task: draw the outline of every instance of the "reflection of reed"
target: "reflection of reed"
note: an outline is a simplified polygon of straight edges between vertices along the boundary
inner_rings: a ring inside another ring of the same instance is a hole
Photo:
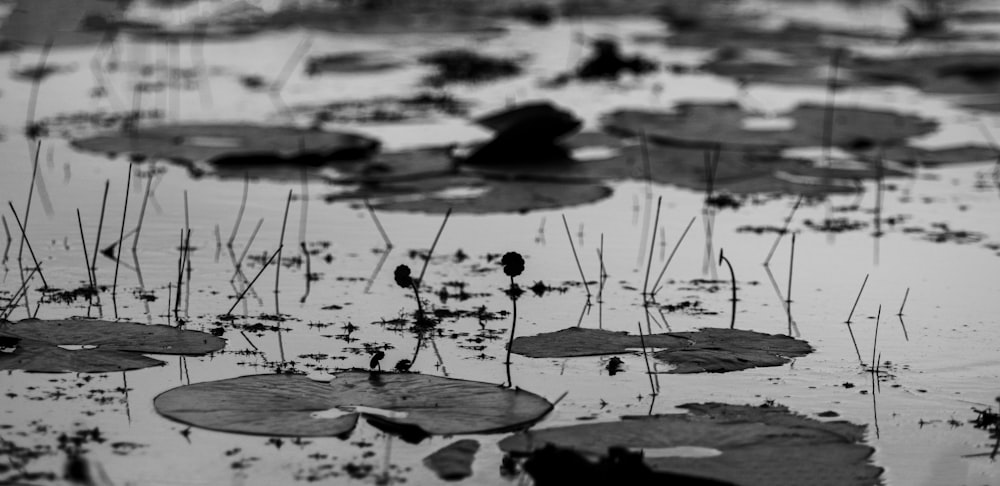
[[[788,336],[798,337],[801,335],[796,323],[791,314],[791,303],[790,299],[786,299],[782,293],[778,284],[771,271],[769,266],[764,265],[765,272],[767,275],[775,293],[786,314],[788,322]]]
[[[863,361],[861,357],[853,331],[851,327],[851,319],[862,294],[864,288],[869,277],[869,274],[867,274],[863,282],[855,301],[848,318],[845,322],[846,323],[853,343],[860,363],[863,365]]]

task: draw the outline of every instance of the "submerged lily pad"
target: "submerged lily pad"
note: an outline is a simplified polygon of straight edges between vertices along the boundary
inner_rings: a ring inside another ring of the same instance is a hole
[[[751,127],[756,118],[734,103],[680,104],[673,112],[630,110],[620,110],[607,115],[603,122],[608,131],[635,136],[645,132],[651,140],[670,145],[749,150],[774,150],[799,147],[821,147],[824,143],[824,123],[826,108],[821,105],[804,104],[780,116],[778,121],[787,121],[789,126]],[[857,107],[837,106],[834,111],[830,142],[833,146],[856,150],[879,146],[895,145],[909,138],[932,133],[938,127],[935,122],[912,115]]]
[[[493,384],[408,373],[400,374],[351,371],[336,374],[330,382],[320,382],[301,375],[251,375],[178,387],[160,394],[153,400],[157,412],[170,419],[193,426],[225,432],[259,435],[292,436],[340,436],[350,433],[360,415],[382,428],[434,435],[488,433],[520,429],[536,422],[552,410],[552,405],[540,396],[521,390],[503,388]]]
[[[379,141],[358,134],[299,129],[294,127],[241,124],[178,124],[145,127],[134,130],[109,133],[73,141],[74,146],[83,150],[112,154],[126,153],[145,157],[193,163],[208,162],[218,165],[265,164],[282,163],[308,165],[317,165],[334,160],[353,160],[368,157],[379,149]]]
[[[874,448],[863,444],[865,427],[843,421],[823,422],[792,413],[784,406],[755,407],[714,403],[681,405],[689,414],[627,417],[618,422],[587,424],[522,432],[500,441],[499,447],[507,453],[524,455],[551,445],[595,456],[604,456],[611,447],[642,449],[646,451],[645,463],[653,470],[725,481],[743,486],[854,485],[878,485],[883,470],[870,462]],[[655,457],[657,450],[690,447],[714,449],[722,453],[712,457]]]
[[[147,325],[125,322],[113,322],[94,320],[48,320],[27,319],[14,323],[0,323],[0,338],[18,341],[13,352],[0,354],[0,370],[22,370],[32,372],[69,372],[94,373],[129,370],[164,365],[162,361],[144,356],[144,354],[201,355],[221,350],[225,345],[225,340],[206,333],[159,325]]]
[[[451,481],[461,480],[472,475],[472,464],[480,447],[479,442],[471,439],[460,439],[438,450],[424,458],[423,462],[425,466],[435,472],[440,479]]]
[[[767,334],[737,329],[706,328],[698,331],[655,334],[644,337],[645,347],[661,349],[652,355],[675,366],[669,373],[727,372],[767,366],[779,366],[788,362],[792,358],[804,356],[814,351],[808,343],[788,336]],[[619,332],[574,327],[550,333],[515,338],[511,349],[514,353],[536,358],[554,358],[613,354],[640,349],[643,342],[640,336]]]

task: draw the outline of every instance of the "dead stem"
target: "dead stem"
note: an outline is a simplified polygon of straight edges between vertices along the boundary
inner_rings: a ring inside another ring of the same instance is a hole
[[[565,215],[563,213],[562,218],[568,239],[571,246],[571,249],[578,268],[579,273],[587,295],[587,302],[589,302],[591,295],[588,284],[583,272],[582,267],[575,248]]]
[[[637,322],[643,354],[643,355],[647,370],[647,376],[649,380],[651,388],[651,395],[656,397],[657,392],[654,384],[652,370],[651,370],[649,361],[644,340],[644,336],[642,331],[641,322]]]
[[[278,258],[278,264],[276,268],[275,283],[274,291],[275,297],[275,314],[280,316],[279,300],[278,296],[279,292],[280,280],[281,258],[281,250],[279,249]],[[292,190],[289,189],[285,208],[279,240],[279,248],[283,247],[283,242],[286,230],[288,214],[292,197]]]
[[[653,290],[652,292],[654,296],[659,290],[658,286],[668,267],[682,242],[696,219],[696,217],[692,217],[682,234],[673,248],[671,252],[653,285]]]
[[[116,300],[116,295],[117,283],[120,261],[122,243],[124,236],[124,229],[126,222],[127,210],[132,170],[132,165],[130,162],[129,167],[125,196],[123,207],[121,228],[120,229],[120,238],[118,242],[117,254],[115,260],[115,266],[112,295],[113,299],[113,304],[115,311],[115,317],[118,318]]]
[[[273,252],[271,256],[264,265],[237,298],[230,309],[227,311],[226,315],[229,316],[235,308],[237,304],[241,301],[247,292],[253,285],[257,280],[263,272],[271,263],[275,257],[281,249],[280,245],[277,251]]]
[[[18,215],[11,201],[8,201],[8,203],[22,236],[22,242],[25,243],[34,262],[35,266],[38,270],[39,275],[42,279],[44,287],[49,289],[49,287],[42,271],[39,263],[25,232],[25,228],[22,224]]]
[[[249,175],[245,171],[244,176],[244,184],[240,207],[239,207],[236,220],[230,236],[225,245],[231,249],[236,236],[245,210],[249,188]]]
[[[785,219],[781,230],[778,234],[763,264],[763,265],[767,267],[780,241],[787,232],[789,226],[795,213],[799,207],[804,197],[801,193],[789,214]]]
[[[644,303],[644,305],[648,305],[650,295],[648,292],[648,280],[652,263],[653,251],[655,245],[662,201],[662,196],[660,196],[657,201],[657,206],[655,215],[651,241],[649,247],[647,263],[642,294]]]
[[[723,249],[720,249],[719,266],[724,261],[727,265],[731,274],[732,284],[732,308],[731,329],[734,329],[737,301],[737,291],[735,275],[731,263],[724,255]]]
[[[105,215],[108,193],[110,185],[110,181],[106,180],[105,186],[103,194],[98,228],[94,246],[93,245],[94,251],[92,258],[90,270],[95,285],[97,281],[96,276],[96,262],[99,251],[104,217]]]
[[[433,241],[430,249],[427,255],[419,276],[415,285],[419,285],[422,284],[423,278],[437,244],[445,226],[450,216],[452,209],[449,207],[447,211],[440,227]]]

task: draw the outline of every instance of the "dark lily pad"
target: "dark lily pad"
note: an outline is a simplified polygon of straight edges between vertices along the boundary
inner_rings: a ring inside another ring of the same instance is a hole
[[[439,478],[449,481],[455,481],[463,479],[472,475],[472,464],[480,447],[479,442],[471,439],[460,439],[438,450],[424,458],[423,462],[425,466],[435,472]]]
[[[507,453],[523,455],[552,445],[599,457],[607,454],[609,447],[643,448],[647,454],[644,461],[652,470],[724,481],[743,486],[856,485],[879,485],[883,470],[870,462],[874,448],[863,444],[865,427],[843,421],[823,422],[792,413],[784,406],[753,407],[715,403],[681,405],[689,410],[689,414],[627,417],[618,422],[587,424],[523,432],[506,438],[498,444]],[[656,457],[655,451],[681,447],[711,448],[722,453],[711,457]]]
[[[435,67],[437,72],[425,80],[428,84],[437,86],[452,83],[475,83],[486,82],[518,75],[522,70],[518,60],[513,59],[490,56],[463,49],[455,49],[436,52],[420,58],[420,62]]]
[[[963,146],[954,146],[935,149],[927,149],[904,146],[898,146],[887,148],[883,155],[885,159],[892,160],[909,165],[936,166],[942,166],[991,161],[997,160],[998,154],[997,150],[991,147],[978,145],[965,145]]]
[[[756,121],[754,117],[734,103],[711,103],[695,104],[680,104],[673,112],[622,110],[607,115],[604,120],[605,128],[612,132],[635,136],[645,132],[650,139],[668,145],[747,150],[774,150],[797,147],[821,147],[824,142],[824,121],[826,110],[822,105],[800,105],[791,111],[781,115],[791,126],[749,128],[744,124]],[[909,138],[928,134],[936,131],[937,123],[916,116],[857,107],[837,106],[834,112],[830,144],[850,150],[865,149],[877,146],[895,145]],[[759,120],[767,125],[771,121]]]
[[[145,127],[130,131],[114,132],[73,141],[73,145],[79,149],[102,153],[117,154],[125,153],[158,159],[189,162],[208,162],[219,165],[266,165],[275,164],[318,165],[335,160],[353,160],[370,156],[378,150],[379,142],[367,137],[351,133],[299,129],[294,127],[241,124],[180,124]]]
[[[0,353],[0,370],[19,370],[50,373],[65,372],[95,373],[138,369],[165,364],[143,354],[201,355],[221,350],[225,345],[225,340],[205,333],[166,326],[92,320],[47,320],[27,319],[14,323],[0,323],[0,337],[19,340],[14,351],[10,353]],[[74,346],[83,348],[73,350],[65,349],[59,346]]]
[[[179,387],[166,391],[153,400],[158,413],[173,420],[193,426],[225,432],[259,435],[292,436],[342,436],[350,433],[360,415],[386,430],[402,430],[412,434],[435,435],[486,433],[514,430],[529,426],[546,415],[553,406],[543,398],[527,391],[507,389],[492,384],[419,374],[349,371],[336,374],[329,383],[316,381],[301,375],[252,375]]]
[[[600,183],[516,180],[493,180],[459,176],[452,178],[440,178],[432,181],[433,185],[406,183],[379,185],[379,191],[384,195],[393,190],[401,191],[394,197],[384,197],[372,202],[373,207],[385,210],[433,213],[444,213],[451,209],[456,213],[479,214],[514,212],[523,213],[538,210],[562,208],[597,202],[610,196],[613,191],[609,186]],[[436,187],[440,190],[428,192],[428,187]]]
[[[990,52],[972,52],[968,53],[948,53],[897,58],[859,58],[848,64],[849,68],[860,78],[877,84],[903,84],[912,86],[929,93],[948,94],[996,94],[1000,88],[1000,53]]]
[[[779,366],[788,362],[792,358],[804,356],[812,352],[812,347],[804,341],[782,335],[773,335],[738,329],[707,328],[693,332],[677,332],[644,336],[646,348],[660,348],[653,356],[675,366],[669,373],[727,372],[766,366]],[[515,353],[536,358],[553,358],[615,354],[642,348],[640,336],[619,332],[574,327],[554,332],[531,336],[524,336],[514,339],[511,350]]]
[[[374,73],[394,69],[399,67],[404,63],[383,54],[363,52],[348,52],[309,57],[305,64],[306,75],[313,76],[329,74]]]
[[[430,92],[422,92],[411,96],[401,97],[382,97],[332,102],[318,107],[299,107],[296,111],[309,115],[317,122],[360,123],[387,123],[429,119],[442,116],[463,116],[468,112],[471,102],[446,93]]]
[[[38,46],[50,43],[60,46],[98,43],[103,39],[109,27],[123,16],[124,9],[117,1],[99,0],[18,0],[0,27],[0,42],[18,45],[33,45]]]

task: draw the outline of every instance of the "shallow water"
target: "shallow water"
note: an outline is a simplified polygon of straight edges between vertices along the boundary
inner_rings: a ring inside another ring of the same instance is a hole
[[[288,314],[281,333],[226,331],[227,350],[204,358],[165,357],[166,367],[106,375],[37,375],[14,372],[3,375],[0,436],[19,445],[55,444],[57,434],[98,426],[108,442],[87,444],[88,458],[100,464],[115,484],[276,484],[337,471],[336,483],[350,483],[343,464],[371,464],[374,475],[356,481],[367,484],[384,471],[413,485],[439,481],[419,461],[453,439],[436,437],[415,446],[388,437],[362,422],[350,439],[274,440],[191,429],[158,416],[151,406],[154,395],[183,384],[267,372],[282,362],[318,376],[335,368],[368,366],[363,344],[389,344],[384,363],[412,358],[417,339],[379,323],[413,311],[416,303],[390,277],[395,265],[421,266],[408,252],[430,248],[442,216],[378,212],[394,247],[366,292],[384,243],[367,210],[354,203],[325,204],[319,197],[335,189],[316,183],[253,181],[231,255],[224,244],[234,227],[243,189],[242,180],[194,179],[184,168],[160,162],[134,257],[127,238],[118,280],[118,317],[144,323],[169,324],[168,284],[176,285],[179,232],[188,224],[192,232],[191,287],[180,312],[190,329],[209,330],[232,303],[234,266],[258,220],[264,220],[243,265],[250,279],[279,242],[286,195],[293,193],[282,259],[298,256],[300,240],[319,252],[309,262],[318,279],[307,286],[305,265],[283,264],[276,303],[274,269],[269,267],[237,310],[238,323],[274,325],[260,314]],[[872,181],[859,193],[800,206],[789,228],[796,232],[791,312],[799,335],[817,351],[786,366],[714,375],[658,375],[661,392],[653,401],[640,352],[624,355],[625,372],[608,377],[605,357],[546,360],[513,356],[513,384],[554,400],[568,393],[539,427],[574,424],[580,419],[612,420],[625,414],[674,413],[677,403],[711,401],[758,404],[771,399],[807,416],[833,409],[845,420],[868,424],[874,464],[885,468],[885,484],[996,484],[1000,471],[988,457],[962,457],[991,450],[987,433],[968,424],[974,412],[995,402],[1000,331],[996,325],[1000,253],[986,245],[1000,243],[1000,189],[991,183],[989,164],[919,170],[913,178],[889,180],[882,215],[907,217],[875,239],[870,228],[838,234],[818,233],[804,224],[833,215],[871,223],[876,197]],[[421,294],[435,307],[508,311],[507,278],[485,255],[518,250],[528,261],[519,284],[578,282],[579,275],[560,216],[565,216],[587,279],[597,280],[602,237],[608,278],[599,306],[579,284],[541,297],[525,294],[518,302],[518,335],[530,335],[578,325],[633,332],[647,326],[641,299],[650,233],[645,227],[660,196],[664,204],[651,260],[655,274],[691,217],[698,218],[669,268],[658,299],[666,304],[695,299],[715,315],[666,314],[671,332],[729,325],[729,272],[714,265],[720,248],[734,265],[739,288],[736,327],[770,333],[788,332],[787,315],[762,265],[776,235],[738,232],[741,225],[780,225],[796,201],[787,196],[716,213],[710,243],[703,225],[702,194],[661,185],[614,183],[614,196],[593,205],[517,215],[450,216],[424,280],[435,292],[448,281],[464,281],[473,299],[443,303],[428,290]],[[379,38],[285,31],[205,44],[202,54],[211,72],[198,89],[144,94],[142,106],[163,109],[168,120],[283,121],[276,100],[240,87],[237,74],[277,77],[289,53],[308,38],[311,53],[385,49],[410,63],[387,73],[306,78],[297,70],[282,92],[281,102],[289,106],[407,92],[427,73],[411,58],[432,49],[470,44],[469,36],[404,36]],[[821,88],[754,87],[742,93],[732,81],[714,76],[662,74],[621,83],[542,89],[537,81],[562,71],[583,52],[573,36],[609,33],[624,37],[663,30],[655,21],[625,18],[562,22],[543,29],[515,25],[502,37],[474,40],[486,52],[529,52],[533,56],[525,75],[498,83],[450,90],[475,101],[477,113],[527,99],[551,98],[594,125],[599,114],[624,106],[667,108],[680,99],[737,99],[776,111],[802,100],[824,101]],[[104,181],[111,181],[101,247],[118,239],[128,170],[127,161],[78,152],[61,138],[43,139],[28,233],[52,286],[70,289],[87,284],[75,212],[79,208],[92,255]],[[419,352],[413,371],[495,383],[505,382],[504,354],[510,317],[481,324],[474,318],[443,321],[440,335]],[[48,62],[75,65],[73,73],[54,76],[42,82],[36,117],[129,106],[128,86],[139,76],[125,69],[109,75],[111,97],[91,99],[93,48],[54,49]],[[968,113],[908,88],[850,90],[838,94],[838,102],[893,108],[939,119],[940,132],[918,141],[927,147],[983,140],[983,128],[1000,134],[997,116]],[[0,193],[24,214],[32,170],[30,143],[21,135],[31,84],[8,77],[0,79],[2,125]],[[397,126],[350,127],[381,138],[387,150],[482,138],[487,133],[458,118]],[[198,55],[183,45],[173,54],[164,46],[125,40],[116,44],[122,60],[193,66]],[[474,436],[483,443],[467,484],[512,484],[499,475],[501,435]],[[115,317],[109,293],[102,293],[102,306],[43,304],[39,318]],[[984,235],[980,242],[932,243],[902,228],[930,229],[937,222]],[[882,305],[876,352],[892,372],[877,391],[857,360],[871,361],[876,311]],[[150,164],[134,168],[125,231],[137,222]],[[784,237],[769,265],[782,295],[788,292],[790,238]],[[634,48],[664,61],[689,62],[703,54],[644,43]],[[12,293],[20,286],[16,236],[0,280],[0,290]],[[30,463],[30,470],[61,472],[63,455],[55,454]],[[844,324],[865,275],[870,275],[852,320],[858,354]],[[98,284],[110,285],[115,261],[98,256]],[[38,50],[0,56],[8,66],[33,64]],[[723,279],[716,291],[692,288],[692,278]],[[340,336],[347,322],[359,327],[348,343]],[[902,322],[896,315],[909,288]],[[858,211],[831,212],[856,203]],[[23,305],[10,318],[26,317]],[[457,263],[459,249],[471,258]]]

